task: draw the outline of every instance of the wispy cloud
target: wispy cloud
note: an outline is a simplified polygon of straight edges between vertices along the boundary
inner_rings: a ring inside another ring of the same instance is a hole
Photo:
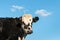
[[[12,7],[16,9],[24,9],[24,7],[22,6],[13,5]]]
[[[35,14],[39,14],[41,16],[47,16],[51,15],[51,12],[48,12],[48,11],[44,9],[39,9],[41,10],[37,10],[35,13]]]
[[[12,12],[20,11],[21,12],[26,13],[30,11],[31,10],[26,9],[24,6],[12,5],[10,9]]]
[[[11,11],[14,12],[17,10],[23,10],[25,8],[23,6],[13,5],[12,4]]]

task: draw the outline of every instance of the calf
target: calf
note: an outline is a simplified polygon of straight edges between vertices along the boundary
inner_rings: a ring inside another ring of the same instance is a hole
[[[26,34],[30,34],[34,31],[32,31],[32,26],[33,22],[36,22],[40,19],[37,17],[32,18],[32,15],[30,14],[24,14],[21,18],[22,25],[21,26],[24,32],[22,35],[23,36],[19,38],[18,36],[18,39],[20,40],[24,40],[24,38],[28,35]]]
[[[32,31],[32,26],[33,22],[37,22],[39,18],[37,17],[31,18],[33,17],[29,14],[25,14],[21,17],[17,18],[0,18],[0,40],[24,40],[24,38],[28,35],[26,34],[30,34],[34,31]]]

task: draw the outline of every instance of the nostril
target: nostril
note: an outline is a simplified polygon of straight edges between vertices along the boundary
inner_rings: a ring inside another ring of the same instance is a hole
[[[27,31],[28,33],[30,32],[28,31]]]
[[[31,29],[29,28],[28,28],[29,30]]]

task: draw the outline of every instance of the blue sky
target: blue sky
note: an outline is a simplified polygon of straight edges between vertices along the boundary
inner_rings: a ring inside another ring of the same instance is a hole
[[[33,34],[29,35],[24,39],[27,40],[60,40],[60,0],[0,0],[0,17],[17,17],[21,16],[25,13],[29,13],[32,14],[33,18],[35,16],[37,16],[41,19],[39,21],[33,24]]]

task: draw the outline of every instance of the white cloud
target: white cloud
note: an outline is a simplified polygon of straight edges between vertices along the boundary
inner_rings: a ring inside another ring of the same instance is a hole
[[[12,12],[21,11],[19,12],[28,13],[29,11],[29,10],[22,6],[14,5],[12,5],[10,9]]]
[[[12,8],[19,9],[24,9],[24,7],[23,6],[13,5],[12,4]]]
[[[23,10],[25,8],[23,6],[13,5],[12,4],[11,11],[14,12],[17,10]]]
[[[46,11],[48,10],[41,9],[39,10],[38,10],[34,13],[37,14],[38,14],[42,16],[47,16],[51,15],[51,12]]]

